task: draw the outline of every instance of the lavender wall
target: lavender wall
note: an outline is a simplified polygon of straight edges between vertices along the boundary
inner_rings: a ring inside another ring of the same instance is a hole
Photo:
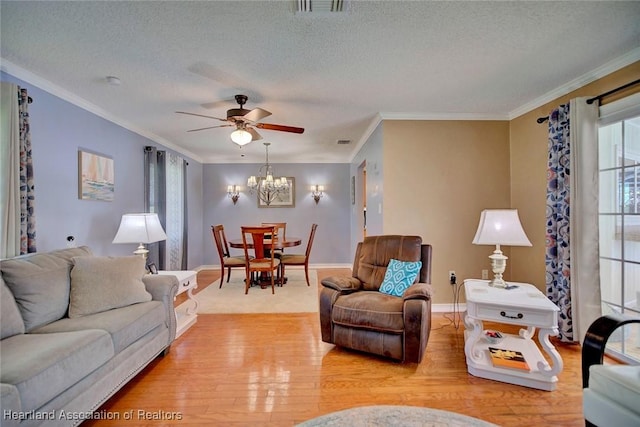
[[[29,108],[31,123],[35,181],[37,251],[48,251],[66,246],[66,236],[74,235],[76,245],[88,245],[97,255],[129,255],[137,245],[119,245],[111,243],[123,213],[142,212],[144,207],[143,182],[143,147],[149,145],[162,146],[154,142],[6,73],[1,72],[1,79],[27,88],[34,101]],[[78,170],[77,153],[80,147],[113,157],[115,168],[115,200],[111,202],[78,200]],[[202,264],[203,231],[202,222],[202,164],[189,158],[188,176],[189,232],[189,268],[194,268]]]
[[[294,208],[258,208],[256,196],[248,193],[246,186],[247,177],[257,173],[260,164],[206,164],[203,168],[203,184],[205,188],[203,218],[205,231],[208,231],[209,242],[204,249],[204,264],[220,264],[212,239],[209,227],[214,224],[224,224],[227,239],[240,238],[240,225],[257,224],[264,222],[287,222],[287,236],[303,237],[303,246],[295,251],[302,252],[306,246],[312,222],[318,225],[310,260],[311,264],[343,264],[350,265],[353,259],[353,253],[350,248],[350,189],[349,164],[273,164],[274,169],[279,176],[295,177],[296,192]],[[243,189],[236,205],[228,198],[226,192],[227,186],[233,184],[240,185]],[[310,187],[316,184],[325,185],[325,194],[318,204],[312,199]]]
[[[27,88],[34,101],[30,108],[35,177],[37,247],[40,252],[65,247],[68,234],[75,236],[75,245],[88,245],[98,255],[129,255],[137,245],[117,245],[111,243],[123,213],[143,211],[143,146],[150,145],[165,147],[2,71],[2,81],[8,81]],[[210,226],[215,223],[224,223],[229,238],[238,237],[241,224],[253,224],[265,221],[287,221],[288,234],[303,238],[303,246],[297,250],[304,250],[312,222],[319,225],[311,257],[311,263],[329,265],[336,264],[351,265],[353,254],[350,246],[350,191],[349,164],[274,164],[278,175],[294,176],[296,181],[296,208],[258,208],[256,198],[244,191],[235,207],[225,193],[228,184],[245,185],[248,176],[256,173],[260,164],[203,164],[188,158],[189,253],[188,268],[219,263],[210,232]],[[79,200],[77,195],[78,177],[77,150],[83,148],[113,157],[115,166],[115,200],[111,202]],[[311,184],[325,185],[325,194],[317,206],[310,195]]]

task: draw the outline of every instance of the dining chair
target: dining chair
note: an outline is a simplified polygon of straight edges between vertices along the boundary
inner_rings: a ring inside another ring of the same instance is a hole
[[[223,225],[219,224],[211,226],[214,241],[220,258],[221,272],[221,276],[219,288],[221,288],[224,280],[225,272],[225,268],[227,268],[227,283],[229,282],[231,270],[233,268],[245,268],[246,266],[245,256],[230,256],[229,248],[224,231]]]
[[[269,274],[273,295],[275,292],[275,278],[280,268],[280,260],[274,257],[274,251],[269,251],[267,256],[265,252],[265,245],[264,241],[267,234],[274,236],[277,229],[273,226],[241,226],[242,239],[246,265],[245,269],[246,273],[245,294],[247,294],[250,286],[252,273]],[[250,244],[253,248],[253,258],[250,253]]]
[[[311,230],[305,254],[282,254],[280,258],[281,268],[281,277],[285,277],[285,266],[290,265],[304,265],[306,281],[308,286],[310,285],[308,270],[309,259],[312,246],[315,234],[317,228],[317,224],[312,224]]]
[[[264,222],[260,225],[265,226],[271,226],[275,227],[275,234],[279,239],[286,240],[286,222]],[[275,249],[275,254],[278,259],[284,251],[283,247],[278,249]]]

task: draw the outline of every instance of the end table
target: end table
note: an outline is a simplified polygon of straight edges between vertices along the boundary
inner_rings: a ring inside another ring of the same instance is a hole
[[[467,311],[465,317],[465,354],[469,373],[475,376],[549,391],[556,390],[557,375],[563,370],[563,362],[561,357],[548,338],[558,334],[557,318],[559,309],[540,290],[530,284],[511,282],[506,284],[516,286],[508,290],[489,286],[487,280],[473,280],[464,280]],[[512,350],[521,352],[530,367],[530,371],[497,367],[493,365],[488,348],[490,346],[505,350]],[[515,325],[524,325],[527,329],[520,329],[518,336],[503,333],[504,339],[498,344],[489,344],[484,335],[483,320]],[[547,361],[532,338],[537,327],[539,328],[538,341],[552,362],[552,367]]]
[[[197,312],[198,302],[193,294],[193,290],[197,288],[197,271],[158,271],[158,275],[173,275],[179,280],[179,287],[176,296],[186,292],[188,297],[186,307],[179,310],[175,307],[175,312],[177,325],[176,332],[176,339],[197,321]]]

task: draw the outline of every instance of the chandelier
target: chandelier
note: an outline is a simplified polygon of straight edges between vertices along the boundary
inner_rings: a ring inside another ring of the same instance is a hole
[[[253,175],[248,178],[247,185],[251,194],[256,193],[259,200],[268,206],[274,201],[282,199],[290,190],[289,182],[286,177],[274,178],[273,167],[269,164],[268,149],[270,143],[264,142],[266,149],[266,163],[260,167],[257,177]]]

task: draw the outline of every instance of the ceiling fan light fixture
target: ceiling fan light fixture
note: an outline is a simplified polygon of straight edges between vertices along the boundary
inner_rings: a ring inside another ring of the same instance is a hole
[[[238,129],[234,131],[233,131],[230,136],[232,141],[238,145],[243,146],[251,142],[252,140],[252,134],[247,131],[243,129]]]

